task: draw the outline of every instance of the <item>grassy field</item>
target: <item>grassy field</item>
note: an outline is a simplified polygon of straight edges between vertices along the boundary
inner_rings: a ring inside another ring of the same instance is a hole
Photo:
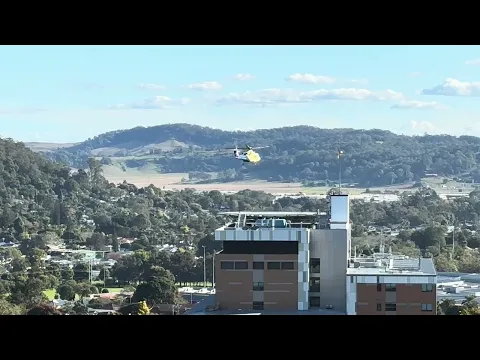
[[[56,291],[55,289],[48,289],[50,290],[45,290],[44,293],[50,301],[54,300],[55,299]],[[111,293],[119,293],[124,289],[122,288],[107,288],[110,294]]]
[[[154,165],[148,164],[144,167],[133,169],[128,167],[125,172],[117,165],[104,166],[104,174],[107,179],[112,182],[117,183],[123,182],[124,180],[137,186],[142,187],[152,184],[160,188],[164,188],[171,190],[179,190],[187,188],[193,188],[200,191],[205,191],[218,190],[226,192],[236,192],[247,189],[278,194],[294,194],[303,193],[307,195],[325,195],[331,187],[303,187],[301,183],[290,183],[270,182],[259,180],[251,180],[238,182],[207,184],[197,184],[181,183],[182,178],[188,178],[188,173],[179,173],[163,174],[156,171]],[[457,193],[459,188],[465,191],[473,191],[472,184],[466,184],[450,181],[446,184],[442,184],[443,178],[426,178],[421,180],[426,183],[439,193]],[[410,183],[406,185],[400,185],[370,188],[370,190],[381,191],[389,190],[392,191],[414,191]],[[364,192],[366,188],[353,188],[345,187],[341,190],[352,195],[358,195]]]

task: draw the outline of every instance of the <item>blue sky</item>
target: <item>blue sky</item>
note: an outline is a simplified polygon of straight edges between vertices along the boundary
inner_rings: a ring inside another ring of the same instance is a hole
[[[24,141],[77,142],[110,130],[183,122],[231,130],[281,127],[291,125],[311,125],[320,127],[379,128],[406,134],[440,133],[480,135],[480,46],[297,46],[0,46],[0,135]]]

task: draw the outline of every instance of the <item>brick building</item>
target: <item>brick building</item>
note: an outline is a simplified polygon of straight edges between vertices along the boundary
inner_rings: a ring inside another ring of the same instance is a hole
[[[223,241],[223,250],[215,257],[216,305],[222,311],[233,312],[244,311],[286,313],[368,315],[436,314],[436,273],[432,259],[411,259],[382,252],[370,258],[351,256],[351,244],[348,195],[331,195],[330,200],[330,209],[329,213],[309,212],[231,212],[223,214],[232,217],[232,221],[215,231],[215,241]]]

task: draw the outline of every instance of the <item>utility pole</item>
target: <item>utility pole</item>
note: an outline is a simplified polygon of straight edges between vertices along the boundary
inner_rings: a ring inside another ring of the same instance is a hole
[[[89,260],[89,281],[91,284],[93,279],[92,272],[93,269],[92,260]]]
[[[104,273],[103,276],[104,274],[103,278],[104,288],[106,288],[106,268],[104,265],[103,269]]]
[[[213,254],[212,267],[212,287],[215,288],[215,257],[216,253],[214,250]]]
[[[454,256],[455,248],[455,223],[454,223],[452,235],[452,254],[451,252],[450,260],[453,260]]]
[[[204,275],[204,288],[206,288],[206,249],[205,245],[201,246],[203,247],[203,259]]]

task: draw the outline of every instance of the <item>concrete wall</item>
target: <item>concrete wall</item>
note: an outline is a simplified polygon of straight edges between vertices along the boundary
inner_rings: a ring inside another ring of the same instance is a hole
[[[348,264],[350,237],[350,229],[319,229],[311,231],[310,246],[310,258],[320,258],[320,307],[325,309],[328,305],[332,305],[334,310],[344,312],[346,311],[346,273]]]
[[[298,239],[298,299],[297,310],[309,310],[309,257],[310,259],[309,250],[309,246],[310,234],[312,230],[311,230],[304,233],[307,235],[303,235],[304,232],[297,233]]]

